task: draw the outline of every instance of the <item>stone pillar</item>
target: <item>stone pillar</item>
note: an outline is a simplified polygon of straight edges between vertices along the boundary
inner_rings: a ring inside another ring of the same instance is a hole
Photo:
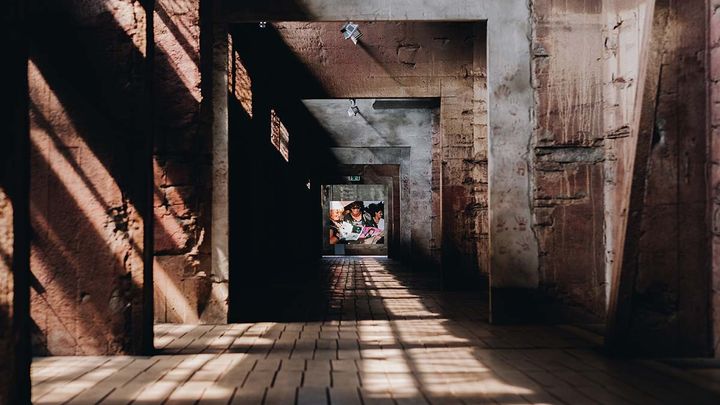
[[[528,297],[537,289],[539,280],[538,267],[538,243],[531,226],[530,193],[530,150],[532,130],[531,120],[533,101],[533,92],[530,86],[530,47],[528,41],[530,14],[525,4],[513,8],[513,14],[499,14],[488,20],[488,44],[489,50],[488,89],[490,101],[489,116],[489,196],[491,316],[492,322],[505,322],[522,318],[527,308]]]
[[[229,169],[228,148],[228,34],[227,25],[212,23],[212,70],[209,74],[212,88],[210,97],[212,121],[211,127],[212,135],[212,223],[211,227],[212,251],[212,268],[211,305],[215,308],[216,316],[214,320],[227,319],[228,307],[228,291],[230,258],[229,253],[229,201],[228,178]]]

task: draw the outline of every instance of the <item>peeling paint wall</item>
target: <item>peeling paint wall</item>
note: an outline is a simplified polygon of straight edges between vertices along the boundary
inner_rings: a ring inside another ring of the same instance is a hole
[[[30,209],[32,232],[31,270],[33,278],[31,304],[34,325],[33,344],[35,354],[71,355],[100,355],[138,352],[142,333],[143,245],[143,219],[140,211],[146,206],[145,175],[135,163],[143,161],[142,100],[145,76],[146,14],[138,1],[117,1],[88,3],[36,1],[31,16],[37,27],[30,32],[30,62],[28,70],[30,101],[31,182]]]

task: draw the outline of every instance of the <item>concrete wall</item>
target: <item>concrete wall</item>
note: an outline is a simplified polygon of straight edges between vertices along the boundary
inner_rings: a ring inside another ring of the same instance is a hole
[[[346,112],[350,104],[348,99],[333,100],[303,100],[309,112],[327,132],[329,141],[333,143],[331,150],[339,164],[400,164],[400,228],[394,231],[400,232],[401,246],[396,247],[397,257],[424,264],[432,255],[431,245],[433,233],[428,219],[433,217],[431,194],[432,179],[431,175],[432,163],[431,157],[432,137],[438,126],[437,110],[415,107],[412,100],[395,100],[398,106],[393,108],[383,108],[383,103],[390,100],[382,100],[374,107],[376,99],[356,99],[360,113],[356,116],[349,117]]]
[[[37,27],[30,32],[29,90],[31,187],[30,212],[33,233],[31,267],[33,277],[31,302],[34,327],[34,354],[78,355],[136,353],[142,349],[143,329],[149,326],[143,323],[144,221],[148,217],[147,171],[149,155],[144,128],[148,126],[144,113],[146,81],[146,14],[139,3],[126,1],[98,2],[91,4],[69,1],[36,1],[29,16]]]

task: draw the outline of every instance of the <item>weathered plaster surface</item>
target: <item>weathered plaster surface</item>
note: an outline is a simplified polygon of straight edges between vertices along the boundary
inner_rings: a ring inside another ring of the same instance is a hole
[[[602,317],[605,311],[605,291],[603,223],[603,192],[604,134],[602,129],[603,107],[602,89],[603,23],[601,4],[581,0],[561,2],[533,1],[533,86],[536,91],[536,117],[532,159],[533,187],[533,226],[539,241],[540,265],[540,283],[543,289],[564,302],[578,304]]]
[[[30,104],[31,176],[30,216],[33,229],[31,267],[34,278],[31,301],[33,322],[38,326],[33,343],[36,354],[102,355],[138,352],[143,324],[142,312],[143,266],[143,215],[140,211],[146,206],[145,175],[135,170],[133,164],[144,159],[140,106],[144,88],[145,14],[139,3],[131,1],[109,1],[82,8],[70,3],[54,3],[39,7],[32,17],[40,27],[30,33],[30,63],[28,71]]]
[[[629,149],[633,141],[631,129],[636,119],[636,96],[640,74],[640,54],[647,23],[647,3],[622,0],[608,0],[603,3],[605,20],[605,66],[603,70],[603,95],[606,107],[603,118],[603,129],[608,139],[606,143],[605,185],[605,240],[606,246],[605,269],[606,278],[609,282],[606,288],[606,296],[608,300],[619,260],[618,250],[622,248],[623,239],[620,235],[624,227],[622,218],[628,207],[625,203],[622,195],[632,173],[629,162],[634,156],[634,149]]]
[[[204,322],[217,323],[225,322],[227,317],[227,198],[225,185],[227,169],[227,130],[223,131],[223,125],[227,126],[227,117],[222,116],[227,104],[223,101],[225,76],[218,77],[213,61],[223,64],[219,56],[226,58],[227,50],[222,50],[222,43],[214,50],[212,24],[207,24],[208,47],[202,51],[207,53],[201,58],[201,33],[200,2],[196,0],[166,1],[155,2],[154,38],[156,46],[154,64],[154,111],[157,125],[155,139],[155,251],[156,257],[154,271],[156,321],[192,323]],[[224,43],[225,34],[216,37]],[[208,108],[200,109],[204,99]]]

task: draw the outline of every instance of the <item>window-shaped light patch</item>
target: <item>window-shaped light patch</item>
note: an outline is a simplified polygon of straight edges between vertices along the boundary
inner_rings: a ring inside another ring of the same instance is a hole
[[[278,115],[274,109],[271,109],[271,142],[280,153],[286,161],[289,161],[289,132],[281,121]]]
[[[252,118],[252,82],[249,74],[232,42],[232,35],[228,35],[228,49],[229,53],[228,62],[228,88],[229,92],[243,108],[250,118]]]

